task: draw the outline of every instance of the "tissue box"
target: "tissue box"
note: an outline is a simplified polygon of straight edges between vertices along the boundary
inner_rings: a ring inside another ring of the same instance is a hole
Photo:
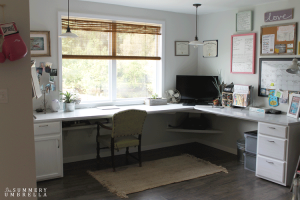
[[[145,99],[145,105],[151,106],[162,105],[167,105],[167,99],[162,98],[160,99],[156,99],[149,98]]]

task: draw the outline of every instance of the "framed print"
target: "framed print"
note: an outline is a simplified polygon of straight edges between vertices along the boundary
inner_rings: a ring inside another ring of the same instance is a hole
[[[218,57],[218,40],[207,40],[202,42],[204,43],[203,47],[203,57],[206,58],[214,57]]]
[[[287,113],[287,116],[295,118],[298,118],[299,116],[299,110],[300,98],[300,94],[291,94],[290,97],[290,101]]]
[[[255,66],[256,44],[256,33],[250,33],[246,34],[242,34],[232,35],[231,38],[231,67],[230,71],[231,73],[248,74],[255,74]]]
[[[51,56],[50,39],[50,31],[30,31],[30,45],[31,57],[49,57]]]
[[[242,12],[238,12],[236,15],[236,32],[239,32],[252,31],[253,27],[253,23],[252,19],[253,19],[252,15],[252,11],[244,11]]]
[[[189,42],[187,41],[175,41],[175,56],[189,56]]]

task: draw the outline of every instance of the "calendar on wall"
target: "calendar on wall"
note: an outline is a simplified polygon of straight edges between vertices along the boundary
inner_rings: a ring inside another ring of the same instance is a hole
[[[259,86],[258,95],[267,97],[266,90],[271,89],[273,89],[285,91],[300,91],[300,76],[295,74],[290,74],[286,72],[287,68],[292,65],[292,62],[293,58],[260,58],[259,81]]]

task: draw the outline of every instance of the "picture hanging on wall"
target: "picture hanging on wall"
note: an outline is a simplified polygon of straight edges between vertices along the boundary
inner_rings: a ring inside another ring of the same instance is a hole
[[[189,56],[189,42],[187,41],[175,41],[175,56]]]
[[[205,58],[218,57],[218,40],[207,40],[202,42],[204,43],[203,47],[203,57]]]
[[[31,57],[51,57],[50,38],[50,31],[30,31],[30,43]]]
[[[253,23],[252,18],[253,20],[252,11],[244,11],[242,12],[238,12],[236,15],[236,32],[241,32],[252,31],[253,27]]]

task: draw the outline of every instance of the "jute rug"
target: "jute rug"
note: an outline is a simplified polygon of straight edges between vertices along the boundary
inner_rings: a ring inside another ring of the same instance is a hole
[[[95,172],[89,171],[87,172],[92,176],[111,192],[122,198],[128,198],[128,194],[134,193],[157,187],[165,185],[193,179],[204,176],[209,175],[220,172],[228,173],[226,168],[216,165],[204,160],[195,157],[187,154],[184,155],[161,159],[142,163],[142,167],[138,167],[138,164],[132,165],[116,168],[116,172],[112,172],[111,168],[105,170],[93,171]]]

